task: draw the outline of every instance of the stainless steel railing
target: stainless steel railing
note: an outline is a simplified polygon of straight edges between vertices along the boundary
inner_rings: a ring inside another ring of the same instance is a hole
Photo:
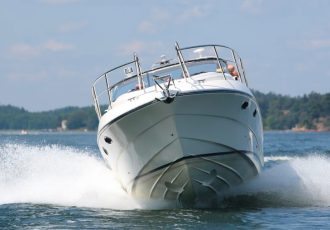
[[[183,54],[182,51],[189,51],[204,48],[210,48],[209,50],[208,57],[214,57],[217,59],[219,67],[220,68],[222,73],[226,72],[224,71],[225,67],[221,64],[221,60],[227,62],[225,63],[234,65],[235,69],[237,69],[239,76],[238,80],[247,85],[248,85],[242,61],[240,57],[237,53],[236,51],[229,47],[221,45],[208,45],[194,46],[182,48],[181,49],[176,41],[176,43],[175,47],[179,60],[179,62],[182,68],[185,77],[189,77],[189,71],[188,70],[186,65],[187,61],[191,61],[191,59],[185,59]],[[221,54],[226,52],[227,53],[224,58]],[[193,59],[196,60],[200,59],[203,57],[201,57]],[[185,74],[186,71],[188,74]]]
[[[139,89],[145,88],[142,81],[141,74],[141,69],[140,65],[139,60],[136,54],[134,54],[134,60],[111,69],[100,76],[94,81],[92,88],[92,93],[94,102],[95,110],[99,119],[103,114],[101,108],[101,104],[100,99],[103,95],[107,94],[107,103],[108,105],[106,110],[111,109],[112,97],[111,93],[111,89],[117,84],[120,82],[124,81],[129,78],[129,74],[135,77],[137,77],[138,81]],[[119,70],[121,70],[124,69],[126,73],[124,74],[127,76],[122,76],[122,78],[116,79],[115,83],[110,84],[110,80],[109,77],[114,71]],[[100,90],[102,91],[97,91],[98,87],[96,86],[103,81],[103,86],[105,86],[106,87]],[[133,67],[135,68],[133,71]]]
[[[230,64],[234,66],[238,73],[238,80],[247,86],[247,81],[245,76],[245,72],[242,61],[238,54],[232,49],[226,46],[220,45],[211,45],[193,46],[182,48],[181,49],[176,41],[175,48],[178,61],[173,63],[165,62],[159,66],[143,72],[138,57],[135,53],[132,61],[111,69],[100,76],[93,82],[92,91],[95,109],[99,120],[106,111],[112,108],[113,97],[112,93],[116,87],[126,82],[136,79],[137,90],[145,90],[146,86],[143,78],[160,70],[173,67],[181,68],[183,78],[187,79],[190,78],[191,73],[190,69],[193,63],[202,62],[206,60],[214,60],[219,68],[219,73],[222,73],[224,79],[227,79],[226,74],[227,66]]]

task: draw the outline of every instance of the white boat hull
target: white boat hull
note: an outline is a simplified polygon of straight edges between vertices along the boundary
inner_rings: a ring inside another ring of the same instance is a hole
[[[179,94],[172,103],[167,104],[160,101],[153,100],[113,119],[99,122],[98,143],[103,156],[112,169],[117,175],[124,189],[142,204],[151,203],[157,203],[163,206],[209,206],[227,189],[243,182],[257,175],[263,165],[263,137],[260,111],[252,94],[248,91],[228,89],[219,89],[221,90],[193,91]]]

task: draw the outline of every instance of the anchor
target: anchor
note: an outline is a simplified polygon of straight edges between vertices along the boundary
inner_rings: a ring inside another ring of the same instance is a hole
[[[163,85],[165,86],[164,87],[160,85],[160,84],[156,79],[156,78],[161,79],[157,76],[154,76],[154,81],[158,87],[162,90],[162,96],[159,98],[156,97],[156,100],[161,101],[167,104],[172,103],[177,95],[178,93],[178,91],[172,92],[170,92],[169,88],[172,80],[173,84],[174,84],[173,78],[172,77],[168,77],[167,83]]]

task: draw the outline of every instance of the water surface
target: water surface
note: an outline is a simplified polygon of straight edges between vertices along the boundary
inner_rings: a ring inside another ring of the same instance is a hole
[[[0,229],[116,229],[120,228],[129,229],[217,229],[221,228],[230,229],[330,229],[330,133],[266,132],[264,145],[265,155],[265,166],[263,172],[255,179],[233,190],[228,191],[222,204],[216,209],[201,210],[197,209],[147,210],[141,209],[121,190],[120,186],[102,160],[96,144],[96,133],[34,133],[23,135],[16,133],[0,133]]]

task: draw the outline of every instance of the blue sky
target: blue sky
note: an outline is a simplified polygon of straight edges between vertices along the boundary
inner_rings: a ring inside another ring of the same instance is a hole
[[[0,4],[0,105],[10,104],[26,108],[31,111],[40,111],[60,108],[66,106],[87,106],[92,104],[91,86],[95,78],[110,68],[131,60],[133,52],[137,52],[141,60],[142,67],[147,68],[159,60],[160,55],[165,54],[170,57],[175,57],[174,44],[177,40],[181,47],[204,44],[222,44],[234,48],[240,55],[244,62],[250,87],[265,93],[270,92],[294,96],[306,94],[313,92],[326,93],[330,91],[330,1],[326,0],[217,0],[169,0],[165,1],[147,0],[116,1],[110,0],[2,0]]]

